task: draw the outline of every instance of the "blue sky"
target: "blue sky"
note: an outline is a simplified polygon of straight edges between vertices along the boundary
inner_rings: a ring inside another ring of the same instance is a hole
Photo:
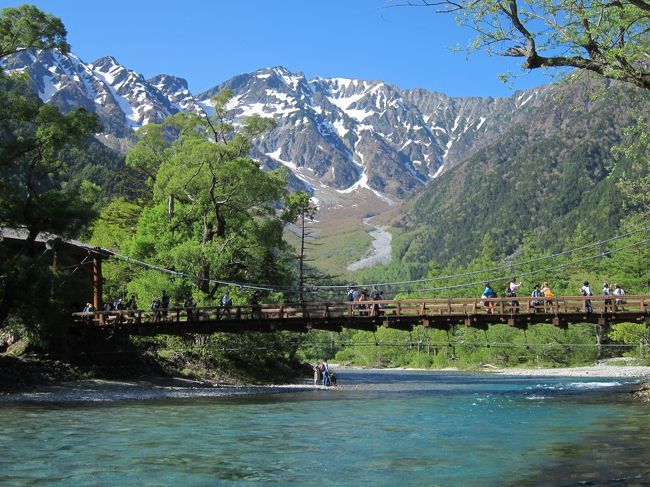
[[[61,18],[66,26],[72,51],[87,63],[106,55],[112,55],[122,64],[148,77],[164,73],[187,78],[191,92],[199,93],[236,75],[267,67],[282,66],[294,72],[301,71],[308,77],[339,77],[386,81],[403,88],[423,88],[456,96],[509,96],[517,89],[529,88],[551,81],[540,72],[525,73],[520,70],[518,60],[476,53],[470,55],[451,52],[451,46],[466,46],[473,33],[456,25],[453,16],[437,14],[430,8],[390,7],[398,2],[386,0],[115,0],[108,2],[89,0],[32,0],[32,4]],[[510,86],[501,82],[496,75],[509,71],[521,74]],[[0,0],[0,7],[16,6],[21,3]]]

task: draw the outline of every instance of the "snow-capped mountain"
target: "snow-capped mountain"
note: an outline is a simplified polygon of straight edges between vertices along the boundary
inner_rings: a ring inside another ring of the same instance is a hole
[[[73,54],[64,56],[56,52],[43,51],[36,53],[24,52],[10,57],[4,67],[9,70],[27,70],[35,90],[43,100],[55,104],[65,111],[81,106],[98,114],[104,126],[104,139],[129,139],[138,128],[146,124],[160,122],[168,115],[182,111],[209,112],[211,97],[226,87],[234,91],[229,107],[237,118],[255,114],[275,118],[276,128],[256,142],[252,155],[270,168],[283,165],[289,168],[295,177],[294,183],[314,192],[325,189],[342,195],[367,190],[386,202],[402,199],[450,167],[462,163],[489,141],[499,136],[507,125],[521,113],[528,111],[540,95],[539,91],[520,92],[509,98],[453,98],[419,89],[403,90],[381,81],[318,78],[308,79],[301,73],[293,73],[281,67],[263,69],[235,77],[201,94],[192,95],[184,79],[169,75],[159,75],[148,80],[108,56],[87,64]]]

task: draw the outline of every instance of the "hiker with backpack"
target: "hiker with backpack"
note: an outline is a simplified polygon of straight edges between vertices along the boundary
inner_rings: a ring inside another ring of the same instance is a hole
[[[155,298],[152,302],[151,307],[152,312],[153,310],[153,321],[158,323],[161,319],[161,304],[159,299]]]
[[[602,294],[604,296],[609,296],[613,293],[611,293],[611,289],[608,283],[606,281],[603,285]],[[605,299],[604,302],[604,311],[607,312],[608,308],[611,304],[612,303],[611,299]]]
[[[496,297],[496,293],[491,287],[489,282],[485,282],[485,288],[482,294],[482,298],[483,298],[482,302],[484,306],[488,307],[488,314],[494,314],[494,301],[491,299]]]

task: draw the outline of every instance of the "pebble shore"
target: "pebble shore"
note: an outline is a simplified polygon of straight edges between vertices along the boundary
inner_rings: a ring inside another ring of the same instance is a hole
[[[557,376],[580,377],[633,377],[646,380],[650,380],[650,366],[631,366],[601,365],[592,365],[592,366],[561,368],[487,368],[483,370],[496,375],[519,376]]]

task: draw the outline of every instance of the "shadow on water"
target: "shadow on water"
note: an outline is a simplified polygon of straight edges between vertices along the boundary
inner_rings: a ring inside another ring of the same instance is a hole
[[[523,486],[553,486],[566,487],[589,486],[650,486],[650,464],[648,460],[648,447],[650,443],[650,431],[647,408],[643,405],[636,415],[621,417],[612,417],[611,422],[602,429],[586,433],[581,442],[556,445],[548,451],[546,457],[552,459],[534,469],[529,469],[525,472],[519,472],[503,485],[508,487]]]

